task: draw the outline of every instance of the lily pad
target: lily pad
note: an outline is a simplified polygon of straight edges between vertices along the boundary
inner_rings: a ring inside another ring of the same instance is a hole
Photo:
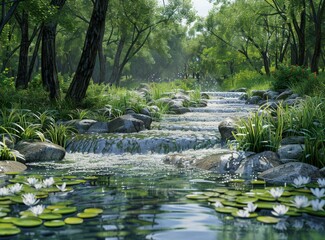
[[[227,206],[236,207],[244,207],[247,205],[243,204],[240,204],[236,202],[227,201],[223,201],[222,204]]]
[[[99,178],[96,176],[86,176],[84,177],[83,178],[83,179],[88,180],[96,180]]]
[[[67,218],[63,221],[67,224],[74,225],[78,224],[82,224],[83,223],[83,219],[82,218],[74,217],[70,217],[68,218]]]
[[[62,215],[57,213],[43,213],[38,216],[38,217],[43,220],[57,220],[62,218]]]
[[[263,180],[253,180],[252,179],[251,184],[256,185],[264,185],[267,183]]]
[[[189,194],[190,195],[186,195],[187,200],[188,199],[195,200],[206,200],[210,197],[209,196],[203,195]]]
[[[204,192],[203,195],[210,197],[218,197],[220,194],[216,192]]]
[[[293,211],[289,211],[285,213],[285,215],[294,217],[298,217],[302,215],[301,214],[300,212]]]
[[[56,203],[56,205],[50,205],[45,208],[51,210],[65,208],[68,206],[64,205],[60,205]]]
[[[16,226],[11,223],[0,223],[0,229],[11,228],[16,228]]]
[[[23,203],[23,200],[21,196],[13,196],[9,198],[11,199],[10,200],[16,203]]]
[[[221,198],[209,198],[208,201],[212,203],[225,201],[225,199]]]
[[[86,213],[94,213],[99,214],[103,213],[103,209],[97,208],[88,208],[83,211]]]
[[[65,225],[65,222],[61,220],[51,220],[53,221],[48,221],[44,222],[44,226],[49,227],[61,227]]]
[[[236,200],[236,202],[243,204],[252,203],[258,201],[258,198],[250,197],[237,197]]]
[[[0,218],[7,216],[7,213],[3,212],[0,212]]]
[[[215,188],[217,189],[213,189],[213,191],[220,193],[225,193],[229,190],[226,188]]]
[[[84,213],[79,213],[78,212],[77,217],[82,218],[93,218],[98,216],[98,214],[96,213],[90,213],[82,212]]]
[[[230,214],[232,214],[232,216],[240,218],[254,218],[258,216],[258,214],[256,213],[250,213],[248,217],[242,217],[237,214],[237,211],[234,211]]]
[[[220,213],[231,213],[235,211],[238,211],[238,208],[232,207],[222,207],[220,208],[215,208],[216,211]]]
[[[224,194],[231,196],[238,196],[242,194],[242,192],[240,191],[230,190],[228,191]]]
[[[14,203],[10,200],[3,200],[5,201],[0,201],[0,206],[5,205],[11,204]]]
[[[17,226],[22,227],[36,227],[42,225],[43,221],[41,219],[34,217],[28,217],[24,218],[20,218],[13,220],[13,222],[12,223]]]
[[[53,213],[64,214],[69,214],[73,213],[77,211],[77,208],[75,207],[67,207],[63,208],[58,208],[53,210]]]
[[[257,208],[262,209],[273,209],[273,206],[277,205],[276,203],[272,202],[263,202],[260,201],[253,203],[258,206],[257,207]]]
[[[243,183],[246,181],[243,179],[233,179],[229,180],[229,183]]]
[[[0,221],[2,223],[12,223],[15,219],[19,219],[16,217],[3,217],[5,218],[1,218]]]
[[[22,231],[18,228],[15,227],[13,228],[0,229],[0,236],[10,236],[19,234]]]
[[[255,219],[258,221],[263,223],[272,224],[278,223],[280,220],[281,219],[270,216],[259,216]]]

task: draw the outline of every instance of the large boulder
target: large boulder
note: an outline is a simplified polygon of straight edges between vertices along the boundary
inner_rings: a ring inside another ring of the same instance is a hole
[[[108,131],[110,133],[129,133],[138,132],[145,129],[145,125],[143,121],[140,120],[135,118],[131,115],[124,115],[119,117],[118,117],[107,123]]]
[[[221,135],[221,140],[224,141],[230,140],[234,140],[233,132],[234,133],[236,133],[236,124],[235,119],[231,118],[227,118],[221,122],[218,127],[219,131]]]
[[[253,96],[249,98],[248,98],[246,102],[246,104],[258,104],[263,100],[262,97],[258,96]]]
[[[195,161],[196,160],[195,157],[191,156],[189,156],[177,153],[178,154],[170,154],[168,155],[163,158],[163,162],[166,164],[174,165],[174,166],[182,168],[184,167],[188,167],[192,165]]]
[[[283,163],[285,163],[293,161],[297,161],[303,157],[304,151],[304,145],[300,144],[290,144],[282,146],[281,146],[278,151],[278,153],[280,157],[280,161]]]
[[[291,97],[293,93],[292,90],[287,90],[283,92],[277,96],[276,100],[284,100],[290,97],[290,95]]]
[[[279,156],[274,152],[270,151],[267,151],[260,153],[249,156],[243,160],[241,162],[239,167],[236,171],[235,173],[240,174],[245,177],[248,177],[253,175],[267,170],[280,165],[280,161]]]
[[[23,156],[24,154],[25,162],[27,163],[41,161],[58,161],[63,159],[65,155],[66,152],[64,148],[56,144],[51,143],[47,142],[29,142],[21,141],[21,142],[16,143],[15,150],[19,151]]]
[[[76,121],[75,126],[79,133],[84,133],[88,131],[90,127],[96,123],[98,122],[96,120],[88,119],[82,119],[84,120],[80,120]]]
[[[261,98],[259,99],[263,99],[263,97],[266,92],[265,90],[253,90],[251,93],[252,96],[257,96]]]
[[[95,123],[91,125],[87,131],[87,133],[107,133],[109,132],[108,123],[106,122],[95,122]]]
[[[269,90],[267,91],[263,94],[263,99],[268,100],[273,100],[277,98],[279,94],[279,92]]]
[[[303,136],[288,136],[290,137],[286,137],[281,140],[281,144],[282,146],[286,145],[295,144],[304,144],[305,142],[305,137]]]
[[[283,164],[265,171],[261,173],[258,177],[265,180],[266,181],[271,184],[276,184],[293,183],[293,180],[299,176],[309,177],[314,180],[320,177],[321,177],[320,170],[316,167],[305,163],[297,162],[291,162],[289,163]]]
[[[149,116],[143,114],[139,114],[135,113],[130,115],[136,119],[141,120],[144,124],[146,129],[150,130],[151,128],[152,118]]]
[[[212,171],[215,173],[221,174],[230,173],[234,173],[230,171],[231,167],[230,166],[230,162],[233,158],[234,157],[233,153],[227,152],[220,152],[222,153],[217,153],[203,157],[202,159],[197,160],[194,164],[195,167],[206,170]]]
[[[28,168],[24,164],[17,161],[0,161],[0,173],[17,172],[22,172],[26,170]]]

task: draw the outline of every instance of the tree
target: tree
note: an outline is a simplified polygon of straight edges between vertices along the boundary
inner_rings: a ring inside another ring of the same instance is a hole
[[[0,34],[1,34],[4,27],[14,15],[15,12],[20,2],[20,0],[10,0],[12,1],[6,0],[2,0],[1,3],[1,10],[0,27]]]
[[[66,98],[75,102],[79,102],[83,100],[85,96],[95,64],[96,54],[97,56],[98,47],[102,38],[102,34],[104,33],[103,28],[105,28],[105,22],[106,14],[108,6],[108,0],[96,0],[94,3],[93,11],[87,32],[81,57],[74,77],[70,85],[67,93]]]

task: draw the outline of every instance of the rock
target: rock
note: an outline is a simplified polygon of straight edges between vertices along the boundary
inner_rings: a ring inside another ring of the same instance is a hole
[[[84,120],[76,121],[74,125],[78,131],[80,133],[84,133],[88,131],[91,126],[97,122],[96,120],[88,119],[82,119]]]
[[[246,102],[248,104],[258,104],[262,99],[262,97],[258,96],[253,96],[249,98],[248,98]]]
[[[299,98],[299,95],[297,94],[293,94],[286,99],[294,99]]]
[[[7,134],[0,134],[0,142],[4,143],[8,148],[14,148],[15,140],[14,136],[11,136],[11,137]]]
[[[305,137],[303,136],[289,136],[291,137],[286,137],[281,140],[281,144],[282,146],[286,145],[295,144],[304,144],[305,140]]]
[[[266,181],[271,184],[276,184],[293,183],[293,180],[299,176],[310,177],[310,178],[315,180],[317,178],[321,177],[320,170],[316,167],[305,163],[297,162],[290,162],[292,163],[287,163],[265,171],[261,173],[258,177]]]
[[[138,132],[145,129],[145,125],[144,122],[135,118],[131,115],[125,115],[118,117],[107,123],[108,131],[110,133],[127,133]]]
[[[320,173],[322,177],[325,177],[325,168],[324,166],[321,170],[320,168]]]
[[[298,160],[302,158],[304,153],[304,145],[300,144],[288,144],[290,145],[285,145],[279,148],[278,153],[282,163],[282,158],[284,162],[288,162],[289,160],[287,159],[293,159],[293,161]]]
[[[93,124],[92,124],[90,128],[87,131],[87,133],[107,133],[109,132],[108,123],[106,122],[97,122]]]
[[[140,111],[140,115],[141,114],[151,117],[151,113],[149,109],[145,107],[146,108],[142,108]]]
[[[239,98],[239,100],[243,100],[247,101],[249,97],[247,93],[242,94]]]
[[[230,91],[232,92],[247,92],[247,88],[239,88],[237,89]]]
[[[213,171],[214,173],[221,174],[229,173],[229,163],[232,158],[233,158],[233,154],[232,153],[224,152],[225,153],[220,152],[222,153],[211,154],[213,155],[205,156],[204,158],[197,160],[194,164],[195,167],[206,170]]]
[[[237,169],[235,173],[237,174],[241,174],[243,176],[249,177],[254,175],[255,174],[265,171],[271,168],[276,167],[280,165],[280,161],[279,156],[275,153],[271,151],[266,151],[264,152],[252,155],[248,157],[241,161],[239,168]]]
[[[293,94],[292,90],[287,90],[283,92],[277,96],[276,100],[285,100],[291,96]]]
[[[164,163],[167,164],[173,165],[177,167],[188,167],[194,163],[195,161],[195,157],[191,156],[188,156],[180,154],[170,154],[172,155],[167,155],[163,160]]]
[[[173,96],[173,99],[179,99],[187,101],[190,101],[190,97],[189,96],[184,94],[184,93],[179,92],[177,93]]]
[[[205,100],[210,99],[210,96],[206,93],[201,93],[201,99],[207,99]]]
[[[233,133],[236,133],[236,123],[234,119],[232,118],[227,118],[221,122],[218,127],[219,131],[221,135],[221,139],[222,141],[233,140],[235,139],[233,135]]]
[[[294,99],[288,99],[282,102],[282,104],[284,107],[289,106],[294,106],[300,103],[301,101],[301,99],[300,98],[296,98]]]
[[[177,106],[173,106],[169,108],[169,112],[176,114],[184,114],[191,111],[189,110],[191,109],[184,107]]]
[[[265,90],[254,90],[251,92],[252,96],[257,96],[261,98],[261,100],[266,92]]]
[[[131,108],[126,108],[125,113],[126,114],[135,114],[136,112]]]
[[[65,155],[66,152],[64,148],[56,144],[51,143],[47,142],[29,142],[21,141],[21,142],[16,143],[15,150],[19,151],[23,156],[24,154],[25,162],[27,163],[31,162],[44,161],[58,161],[63,159]]]
[[[263,99],[268,100],[274,100],[278,97],[279,93],[280,92],[276,92],[274,91],[269,90],[267,91],[263,94]]]
[[[27,168],[25,164],[15,161],[0,161],[0,173],[15,172],[22,172],[26,170]]]
[[[278,103],[274,101],[262,101],[257,104],[261,106],[262,106],[263,109],[269,109],[276,110],[278,107]]]
[[[150,130],[151,128],[152,118],[149,116],[141,114],[137,114],[135,113],[130,115],[136,119],[141,120],[144,124],[146,129]]]

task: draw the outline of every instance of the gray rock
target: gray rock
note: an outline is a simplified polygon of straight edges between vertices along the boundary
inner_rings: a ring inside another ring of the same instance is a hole
[[[173,99],[179,99],[187,101],[190,101],[190,97],[189,96],[184,94],[184,93],[179,92],[177,93],[173,96]]]
[[[125,115],[118,117],[107,123],[108,131],[110,133],[127,133],[138,132],[145,129],[145,125],[144,122],[135,118],[131,115]]]
[[[254,90],[251,92],[252,96],[258,96],[262,99],[264,95],[266,92],[265,90]]]
[[[191,111],[190,110],[190,109],[185,107],[179,106],[173,106],[169,108],[169,112],[170,112],[174,114],[184,114]]]
[[[163,160],[164,163],[167,164],[174,165],[174,166],[182,168],[183,167],[188,167],[194,163],[196,159],[192,156],[188,156],[180,154],[169,154],[171,155],[167,155]]]
[[[25,162],[27,163],[31,162],[44,161],[58,161],[63,159],[65,155],[66,152],[64,148],[56,144],[51,143],[47,142],[29,142],[21,141],[21,142],[16,143],[15,150],[19,151],[23,156],[24,154]]]
[[[149,109],[147,108],[143,108],[140,110],[140,114],[141,114],[151,117],[151,113]]]
[[[282,104],[284,107],[287,106],[294,106],[300,103],[301,101],[301,99],[300,98],[296,98],[294,99],[288,99],[282,102]]]
[[[320,168],[320,173],[322,177],[325,177],[325,168],[324,166],[321,170]]]
[[[245,177],[253,176],[253,175],[267,170],[280,165],[280,161],[279,156],[275,153],[271,151],[266,151],[264,152],[252,155],[241,161],[239,168],[237,169],[235,173],[240,174]]]
[[[230,173],[229,169],[230,167],[230,160],[234,158],[232,153],[224,152],[226,153],[218,153],[207,156],[201,159],[195,161],[194,166],[201,169],[212,171],[215,173],[220,174]]]
[[[96,120],[88,119],[84,119],[82,120],[74,122],[76,123],[74,124],[79,133],[83,133],[87,132],[87,131],[91,126],[97,122]]]
[[[210,96],[206,93],[201,93],[201,98],[204,99],[210,99]]]
[[[219,131],[220,132],[222,141],[233,140],[235,139],[233,135],[233,133],[236,133],[236,124],[235,119],[231,118],[227,118],[221,122],[218,127]]]
[[[298,160],[302,158],[304,153],[304,145],[300,144],[288,144],[290,145],[285,145],[279,148],[278,153],[280,157],[280,159],[294,159]]]
[[[135,114],[131,114],[131,116],[137,119],[142,121],[144,124],[146,129],[150,130],[151,128],[152,118],[149,116],[141,114],[139,114],[133,113]]]
[[[108,123],[106,122],[97,122],[93,124],[92,124],[90,128],[87,131],[87,133],[107,133],[109,132]]]
[[[267,91],[263,94],[263,99],[268,100],[274,100],[278,97],[279,93],[280,92],[276,92],[274,91],[269,90]]]
[[[15,161],[0,161],[0,173],[15,172],[22,172],[26,170],[27,168],[25,164]]]
[[[290,162],[292,163],[287,163],[265,171],[261,173],[258,177],[265,180],[266,181],[271,184],[276,184],[293,183],[293,180],[299,176],[310,177],[311,179],[315,179],[321,177],[320,170],[316,167],[305,163],[297,162]]]
[[[262,101],[257,104],[261,106],[262,106],[263,109],[269,109],[276,110],[278,107],[278,103],[274,101]]]
[[[293,94],[292,90],[287,90],[283,92],[277,96],[276,100],[284,100],[288,98]]]
[[[283,138],[281,141],[281,145],[284,146],[282,145],[298,144],[304,144],[305,140],[305,137],[303,136],[291,136],[289,137]]]
[[[0,142],[4,143],[8,148],[14,148],[15,140],[15,138],[13,136],[9,137],[9,135],[5,134],[0,134]]]
[[[246,102],[248,104],[258,104],[262,99],[262,97],[258,96],[253,96],[249,98],[248,98]]]
[[[244,100],[247,101],[248,99],[249,98],[247,93],[242,94],[239,98],[240,100]]]
[[[301,97],[297,94],[293,94],[286,99],[295,99]]]
[[[125,110],[125,114],[135,114],[136,113],[132,108],[128,108]]]

